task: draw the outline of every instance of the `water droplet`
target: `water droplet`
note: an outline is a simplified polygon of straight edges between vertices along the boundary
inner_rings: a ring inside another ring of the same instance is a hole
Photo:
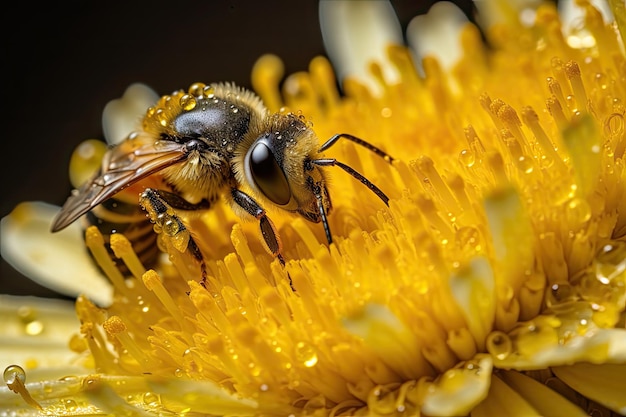
[[[185,94],[180,98],[179,102],[184,111],[188,111],[192,110],[196,107],[197,103],[197,101],[195,97],[189,94]]]
[[[154,407],[159,405],[160,401],[160,399],[158,395],[152,392],[147,392],[143,394],[143,401],[146,405]]]
[[[42,322],[38,320],[35,320],[25,325],[25,332],[29,335],[33,336],[38,335],[42,333],[44,329],[44,326]]]
[[[506,334],[500,331],[495,331],[488,335],[486,342],[486,346],[489,353],[496,357],[497,359],[502,360],[506,359],[510,354],[512,350],[513,346],[510,337]]]
[[[8,386],[15,384],[18,380],[21,385],[25,384],[26,375],[25,370],[18,365],[10,365],[4,370],[3,377],[5,382]]]
[[[473,166],[475,162],[475,158],[473,153],[466,149],[465,149],[460,152],[459,156],[459,160],[463,165],[467,167],[471,167]]]
[[[563,283],[561,284],[553,284],[548,290],[548,294],[546,298],[546,302],[547,306],[553,308],[556,306],[570,304],[578,299],[575,289],[568,283]]]
[[[174,236],[179,230],[179,226],[177,222],[171,219],[169,219],[164,222],[163,226],[163,230],[166,234],[170,236]]]
[[[66,410],[70,412],[73,412],[77,410],[78,408],[78,404],[72,399],[66,399],[63,401],[63,405]]]
[[[178,368],[174,371],[174,374],[177,378],[181,378],[185,376],[185,372],[182,369]]]
[[[269,386],[266,384],[261,384],[259,388],[261,391],[265,392],[269,390]]]
[[[160,125],[164,127],[167,126],[168,122],[167,115],[164,111],[163,109],[158,109],[155,114],[155,117],[157,121]]]
[[[572,95],[568,95],[566,98],[566,103],[567,107],[571,110],[572,113],[576,113],[578,110],[576,103],[575,97]]]
[[[609,284],[614,279],[626,271],[626,242],[614,241],[602,247],[596,256],[594,266],[594,270],[597,280],[604,284]]]
[[[261,374],[261,368],[254,363],[255,362],[250,362],[249,364],[248,362],[248,367],[252,376],[257,377]]]
[[[299,342],[296,346],[296,356],[297,360],[303,363],[307,367],[312,367],[316,365],[318,361],[318,358],[314,348],[307,343],[303,342]]]
[[[603,73],[596,73],[594,77],[594,81],[597,87],[598,87],[603,90],[606,90],[608,86],[607,85],[607,76]]]
[[[534,168],[532,159],[522,156],[518,159],[517,163],[518,169],[522,172],[526,174],[530,174],[533,172]]]
[[[19,318],[23,323],[27,323],[32,321],[36,319],[37,315],[36,310],[29,306],[22,306],[18,309],[17,313]]]
[[[191,85],[188,90],[188,93],[194,96],[198,97],[203,95],[205,84],[203,83],[198,82]]]
[[[215,94],[213,86],[209,85],[208,85],[203,88],[203,93],[207,98],[211,99],[213,98]]]
[[[575,225],[587,222],[591,216],[591,209],[586,201],[582,199],[578,198],[573,198],[568,204],[568,210],[566,211],[569,222],[571,225]]]

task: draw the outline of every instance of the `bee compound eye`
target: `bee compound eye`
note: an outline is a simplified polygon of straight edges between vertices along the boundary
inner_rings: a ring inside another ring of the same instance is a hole
[[[286,177],[282,169],[279,165],[271,149],[264,142],[259,142],[255,144],[250,152],[249,162],[249,167],[253,181],[258,188],[265,196],[278,205],[286,205],[291,200],[291,191]]]

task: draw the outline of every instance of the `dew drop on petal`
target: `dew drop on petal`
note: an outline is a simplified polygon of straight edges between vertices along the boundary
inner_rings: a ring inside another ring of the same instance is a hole
[[[77,411],[78,407],[78,404],[72,399],[66,399],[63,401],[63,405],[66,411],[70,412],[74,412]]]
[[[26,334],[33,336],[34,336],[38,335],[42,333],[44,329],[44,326],[42,322],[38,320],[35,320],[30,322],[25,325],[25,330]]]
[[[548,289],[548,293],[546,298],[546,302],[547,306],[553,308],[556,306],[567,304],[577,300],[577,296],[575,290],[569,283],[563,283],[559,284],[554,284]]]
[[[470,151],[465,149],[460,152],[459,156],[459,160],[463,166],[469,167],[473,166],[475,162],[475,158],[473,153]]]
[[[568,202],[568,206],[567,215],[570,221],[570,224],[581,224],[587,222],[590,218],[592,213],[588,203],[584,200],[579,198],[574,198]]]
[[[145,404],[149,406],[155,406],[159,405],[159,395],[152,392],[145,392],[142,399],[144,403]]]
[[[299,342],[296,346],[296,356],[297,360],[303,363],[307,367],[312,367],[316,365],[318,361],[317,355],[313,347],[308,344],[303,342]]]
[[[595,259],[594,269],[597,280],[604,284],[608,284],[615,278],[626,271],[626,243],[615,241],[602,247]]]
[[[23,385],[25,383],[26,375],[25,370],[18,365],[11,365],[4,369],[3,377],[5,382],[9,387],[17,382]]]
[[[32,308],[28,306],[22,306],[18,309],[17,313],[19,318],[23,323],[27,323],[32,321],[36,319],[36,311]]]
[[[512,351],[513,345],[510,337],[506,334],[500,331],[494,331],[487,337],[486,346],[488,351],[499,360],[503,360],[507,358]]]
[[[261,368],[254,363],[255,362],[250,362],[248,365],[249,370],[251,375],[255,377],[259,376],[261,373]]]

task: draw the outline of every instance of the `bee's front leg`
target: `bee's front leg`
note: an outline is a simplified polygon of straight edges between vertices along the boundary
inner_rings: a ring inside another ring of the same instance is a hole
[[[251,197],[247,194],[239,189],[233,188],[231,194],[235,203],[244,210],[258,220],[261,233],[265,245],[269,252],[279,260],[282,266],[285,266],[285,261],[282,252],[282,244],[275,226],[267,215],[265,210]],[[291,279],[288,273],[290,286],[295,292]]]
[[[140,195],[140,204],[147,213],[149,217],[155,226],[155,231],[165,236],[170,244],[177,250],[182,253],[190,253],[200,264],[202,276],[202,284],[205,284],[207,271],[205,262],[202,253],[185,225],[169,203],[173,195],[174,197],[174,206],[189,210],[196,208],[204,208],[204,203],[201,205],[194,205],[171,193],[163,191],[148,188]],[[181,201],[185,201],[187,204],[177,204]]]

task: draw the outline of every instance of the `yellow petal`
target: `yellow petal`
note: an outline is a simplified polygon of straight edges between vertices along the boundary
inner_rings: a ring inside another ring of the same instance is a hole
[[[550,388],[523,374],[515,371],[504,371],[498,374],[502,379],[505,382],[518,393],[544,417],[559,417],[563,416],[574,417],[585,417],[589,415],[586,412]]]
[[[543,415],[534,408],[517,392],[495,375],[491,381],[491,385],[488,397],[471,412],[471,417],[489,417],[496,416],[519,417],[539,417]]]
[[[579,363],[574,365],[551,368],[555,375],[576,391],[589,398],[622,415],[626,415],[626,365],[623,361],[621,364],[609,364],[595,365],[587,363]]]
[[[473,360],[466,363],[461,367],[452,369],[444,373],[433,383],[429,385],[423,400],[422,410],[426,415],[437,416],[465,415],[485,398],[490,390],[492,364],[491,357],[480,355]]]

